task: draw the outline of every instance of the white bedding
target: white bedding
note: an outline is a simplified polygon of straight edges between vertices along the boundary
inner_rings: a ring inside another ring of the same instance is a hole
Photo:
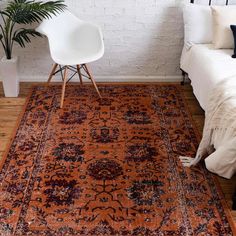
[[[233,76],[224,80],[223,80],[214,87],[210,93],[208,102],[205,114],[206,115],[202,139],[198,148],[195,158],[189,157],[180,157],[181,161],[184,166],[193,166],[197,164],[201,159],[205,158],[205,163],[208,170],[221,176],[230,179],[236,172],[236,76]]]
[[[199,45],[194,45],[189,49],[184,48],[181,59],[181,69],[188,73],[194,93],[201,106],[206,112],[206,118],[203,133],[203,137],[199,146],[195,159],[188,157],[180,157],[183,164],[189,166],[197,164],[207,152],[208,155],[205,160],[206,166],[210,171],[226,178],[231,178],[236,171],[236,97],[236,60],[231,57],[233,50],[227,49],[214,49],[212,44],[197,44]],[[212,154],[212,145],[216,149]]]
[[[231,57],[233,53],[233,49],[214,49],[212,44],[197,44],[188,49],[185,46],[183,49],[180,65],[181,69],[188,73],[193,89],[194,94],[199,102],[202,108],[205,110],[207,106],[207,102],[209,94],[214,86],[218,83],[225,79],[236,75],[236,60]]]

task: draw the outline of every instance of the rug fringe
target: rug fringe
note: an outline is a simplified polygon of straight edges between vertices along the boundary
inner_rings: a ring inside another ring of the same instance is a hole
[[[181,162],[184,167],[190,167],[194,164],[192,164],[195,158],[184,156],[179,156],[179,158]]]

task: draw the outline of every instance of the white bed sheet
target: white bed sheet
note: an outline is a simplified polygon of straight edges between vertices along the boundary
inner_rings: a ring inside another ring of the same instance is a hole
[[[197,44],[188,49],[185,46],[183,49],[180,64],[181,69],[188,73],[193,89],[194,94],[202,107],[205,111],[207,105],[208,97],[211,90],[216,84],[229,77],[236,75],[236,60],[231,57],[233,53],[233,49],[214,49],[212,44]]]

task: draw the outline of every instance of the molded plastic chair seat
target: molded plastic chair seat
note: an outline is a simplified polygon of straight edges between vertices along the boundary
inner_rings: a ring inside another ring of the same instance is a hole
[[[96,52],[95,50],[91,49],[88,50],[84,48],[74,48],[76,47],[67,49],[67,51],[61,50],[52,51],[54,50],[52,48],[51,51],[52,58],[57,64],[64,65],[73,65],[84,64],[92,62],[97,60],[101,58],[102,56],[101,52],[99,51]],[[79,56],[77,53],[74,52],[79,52]]]

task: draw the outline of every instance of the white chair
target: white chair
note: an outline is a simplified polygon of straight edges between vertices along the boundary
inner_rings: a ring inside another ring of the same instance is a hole
[[[81,85],[82,83],[82,77],[85,76],[91,80],[100,98],[101,96],[94,79],[86,64],[90,62],[95,61],[102,57],[104,53],[104,46],[102,33],[100,28],[93,24],[85,22],[79,19],[67,10],[58,15],[48,19],[44,20],[43,21],[36,30],[42,34],[47,36],[49,43],[50,52],[51,56],[55,63],[49,76],[48,83],[49,84],[52,78],[56,73],[60,72],[62,76],[63,83],[61,101],[60,106],[62,109],[64,100],[66,84],[72,77],[78,73]],[[67,70],[71,70],[73,73],[71,77],[67,79]]]

